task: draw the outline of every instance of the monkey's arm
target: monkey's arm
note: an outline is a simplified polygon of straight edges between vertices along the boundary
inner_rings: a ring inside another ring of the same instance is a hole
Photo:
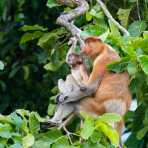
[[[95,61],[93,65],[93,69],[88,80],[83,83],[82,82],[82,86],[80,85],[80,88],[73,90],[75,91],[65,93],[62,97],[67,98],[62,100],[64,100],[63,103],[70,102],[78,101],[79,100],[85,97],[92,95],[96,90],[99,86],[104,75],[106,67],[106,65],[108,62],[108,57],[105,56],[107,55],[102,55],[98,57]],[[83,88],[82,90],[81,87]]]
[[[86,65],[81,65],[80,69],[80,73],[82,77],[82,79],[85,83],[86,80],[87,82],[89,78],[87,70],[85,66]]]

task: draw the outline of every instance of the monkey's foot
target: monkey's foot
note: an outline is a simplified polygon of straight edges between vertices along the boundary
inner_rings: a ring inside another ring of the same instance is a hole
[[[59,123],[52,122],[50,119],[49,121],[45,122],[41,122],[40,125],[40,131],[43,132],[44,132],[50,128],[58,126],[57,127],[59,126]]]

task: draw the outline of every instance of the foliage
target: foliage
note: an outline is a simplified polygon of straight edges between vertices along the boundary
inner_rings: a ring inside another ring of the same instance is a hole
[[[56,25],[55,22],[60,13],[69,11],[71,8],[65,6],[61,6],[54,0],[31,0],[33,1],[25,0],[1,0],[0,3],[0,64],[0,112],[4,114],[8,114],[18,108],[28,109],[32,111],[37,111],[44,116],[48,107],[47,112],[50,117],[53,113],[55,108],[55,97],[58,91],[56,86],[58,78],[64,78],[69,73],[69,69],[65,62],[65,56],[68,49],[67,43],[70,35],[64,28]],[[109,10],[115,19],[119,21],[123,26],[127,28],[131,35],[128,37],[122,36],[120,32],[104,15],[97,3],[93,0],[89,2],[90,10],[83,15],[76,19],[74,23],[79,27],[83,29],[83,34],[100,36],[104,41],[112,46],[120,55],[122,57],[120,61],[113,63],[107,66],[112,72],[121,72],[127,70],[130,75],[131,82],[130,87],[133,97],[138,103],[137,111],[130,111],[125,115],[126,125],[126,132],[132,132],[125,143],[128,148],[142,148],[148,146],[148,74],[148,45],[147,47],[148,37],[147,25],[148,19],[148,0],[137,1],[139,0],[122,0],[118,1],[114,0],[110,1],[104,0]],[[0,143],[10,145],[14,145],[10,147],[21,147],[22,141],[27,145],[30,146],[34,144],[34,147],[50,147],[48,146],[57,147],[63,144],[64,147],[72,147],[70,145],[69,136],[67,136],[56,129],[47,130],[47,133],[39,133],[39,124],[40,119],[35,112],[25,111],[27,118],[16,111],[7,116],[0,116],[0,128],[6,130],[1,132],[4,139]],[[80,147],[103,147],[110,144],[109,139],[113,145],[115,144],[118,137],[116,133],[106,122],[99,119],[94,119],[86,116],[84,122],[82,129],[77,128],[79,124],[70,123],[75,134],[79,134],[80,137],[72,136],[72,141],[74,141],[74,146],[78,147],[82,138],[84,142]],[[104,118],[110,121],[110,115]],[[111,120],[115,120],[111,115]],[[22,124],[25,128],[21,128]]]
[[[39,116],[36,112],[30,112],[26,110],[20,109],[22,110],[17,110],[14,112],[7,116],[0,115],[0,147],[2,148],[6,147],[15,148],[23,148],[21,147],[27,148],[31,147],[36,148],[56,148],[60,146],[65,147],[69,147],[78,148],[78,147],[87,145],[88,147],[92,145],[100,145],[102,148],[107,146],[111,144],[115,146],[119,146],[119,136],[117,132],[108,124],[108,118],[110,118],[109,122],[116,122],[120,120],[120,116],[117,115],[112,113],[113,114],[106,114],[97,118],[93,118],[89,116],[83,115],[84,117],[84,123],[81,128],[77,128],[76,133],[72,133],[71,135],[66,135],[62,133],[63,132],[55,128],[51,128],[46,132],[40,132],[40,122],[42,122],[48,120],[44,118],[44,119]],[[81,144],[80,140],[84,139],[82,143],[84,144]],[[89,138],[89,142],[87,141]]]

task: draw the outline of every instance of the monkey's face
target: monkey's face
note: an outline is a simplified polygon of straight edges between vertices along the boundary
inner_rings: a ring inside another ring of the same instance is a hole
[[[90,41],[86,41],[85,46],[84,45],[81,49],[81,53],[82,53],[91,58],[93,58],[100,53],[101,53],[101,52],[103,48],[103,43],[98,40],[90,40],[92,41],[88,40]]]
[[[87,55],[88,57],[91,53],[91,49],[92,50],[87,42],[82,48],[81,46],[81,53]]]
[[[76,54],[72,53],[74,54],[70,54],[68,57],[68,63],[72,68],[79,67],[82,63],[83,65],[82,57],[81,59],[80,55]]]

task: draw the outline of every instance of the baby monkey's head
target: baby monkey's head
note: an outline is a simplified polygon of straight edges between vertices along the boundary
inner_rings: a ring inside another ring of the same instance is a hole
[[[68,59],[68,64],[73,68],[78,68],[81,64],[82,66],[83,62],[82,57],[78,54],[74,53],[70,53],[72,54],[69,54]]]

